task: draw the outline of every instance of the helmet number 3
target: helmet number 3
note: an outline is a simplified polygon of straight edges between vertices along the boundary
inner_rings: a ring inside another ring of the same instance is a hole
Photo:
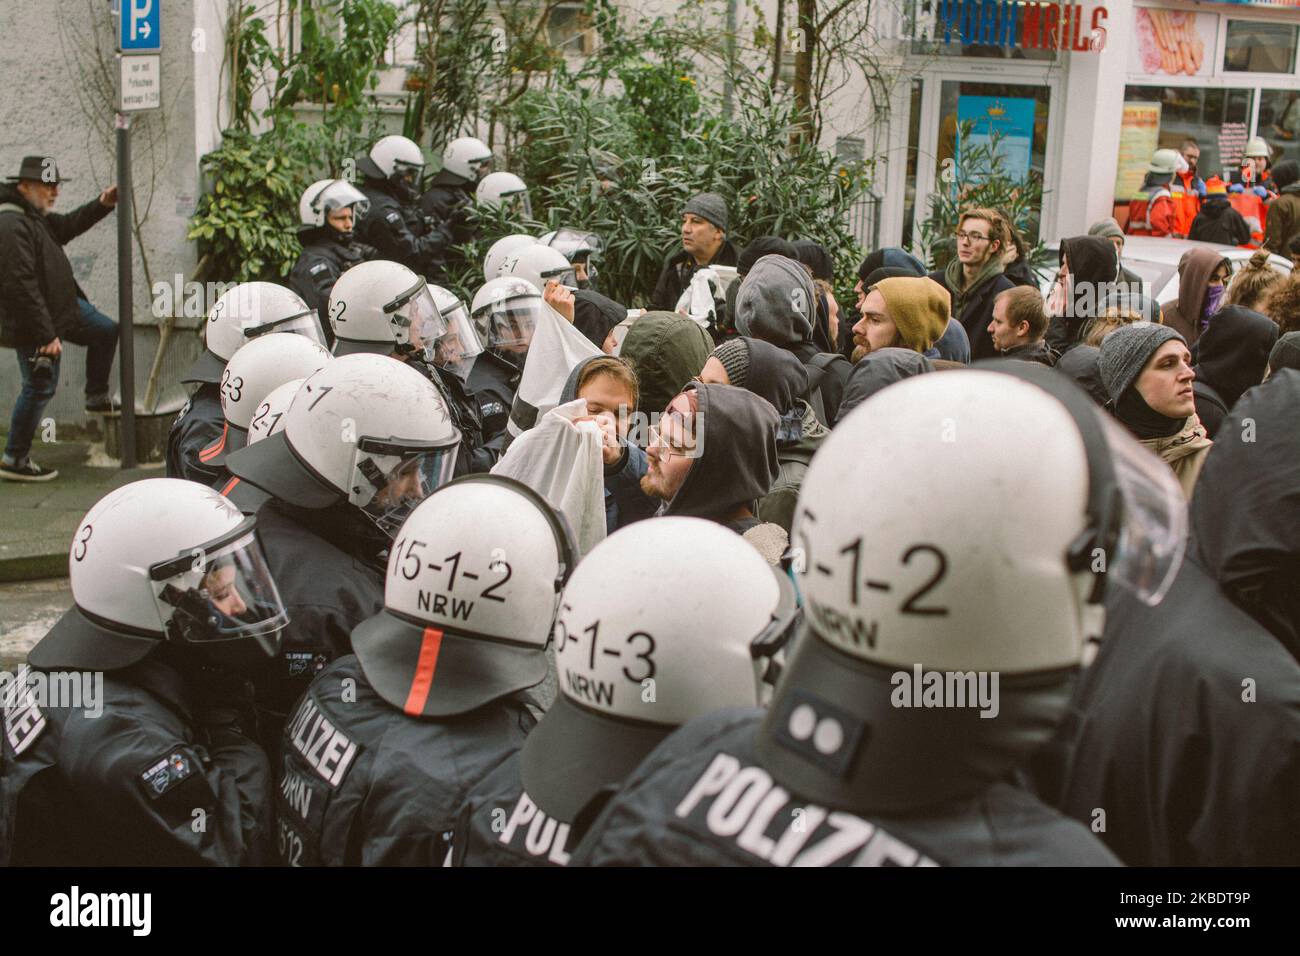
[[[77,537],[74,544],[73,556],[76,561],[80,562],[86,557],[87,551],[87,543],[93,535],[93,525],[87,524],[82,528]]]

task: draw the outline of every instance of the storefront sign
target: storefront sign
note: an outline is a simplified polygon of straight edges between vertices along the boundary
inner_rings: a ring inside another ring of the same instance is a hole
[[[1033,98],[1017,98],[974,96],[959,96],[957,119],[959,129],[967,122],[971,123],[971,130],[968,136],[959,137],[957,145],[957,161],[960,166],[962,147],[992,147],[995,134],[997,138],[997,154],[1002,175],[1020,183],[1027,179],[1030,170],[1036,102]],[[963,170],[967,180],[977,180],[987,175],[988,170]]]
[[[1098,52],[1105,46],[1108,11],[1100,5],[1089,12],[1080,4],[1019,3],[1014,0],[938,0],[935,41],[941,38],[944,44],[987,45],[1025,49],[1054,49],[1081,52]]]
[[[1119,202],[1127,201],[1140,190],[1153,155],[1157,147],[1162,105],[1158,102],[1125,102],[1123,108],[1114,199]]]

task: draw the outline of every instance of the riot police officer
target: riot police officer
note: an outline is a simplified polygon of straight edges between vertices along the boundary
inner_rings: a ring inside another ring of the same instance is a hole
[[[377,250],[379,257],[401,263],[434,282],[439,281],[443,273],[443,264],[449,248],[456,240],[451,224],[428,217],[420,211],[418,187],[424,166],[423,154],[415,143],[403,136],[391,135],[379,139],[357,166],[364,178],[360,188],[370,203],[370,207],[357,226],[358,238]]]
[[[486,348],[476,359],[470,373],[469,384],[476,396],[485,444],[500,453],[508,442],[507,426],[532,337],[544,305],[540,290],[533,283],[515,276],[504,275],[487,281],[473,297],[471,317]]]
[[[205,325],[204,350],[181,382],[199,384],[171,426],[166,447],[166,475],[211,485],[221,479],[221,470],[209,464],[209,460],[223,451],[224,426],[219,387],[227,363],[241,345],[261,335],[271,332],[295,332],[323,345],[325,338],[314,312],[298,295],[285,287],[265,282],[240,283],[227,291],[211,306]]]
[[[0,865],[240,865],[266,862],[271,826],[271,773],[266,754],[254,741],[257,727],[247,673],[276,653],[287,614],[258,542],[256,518],[247,518],[214,490],[193,482],[159,478],[137,481],[110,492],[86,513],[74,536],[68,565],[74,604],[30,653],[27,666],[2,692],[4,734],[0,736]]]
[[[330,346],[333,338],[328,319],[328,302],[331,289],[341,274],[355,264],[378,257],[377,249],[356,240],[355,223],[365,216],[370,203],[362,193],[345,180],[321,180],[311,185],[302,195],[299,206],[300,222],[298,236],[302,251],[289,276],[289,286],[316,310]]]
[[[838,425],[809,467],[794,524],[795,568],[810,623],[791,656],[767,712],[722,712],[690,723],[655,750],[609,803],[573,856],[573,864],[916,865],[1114,865],[1117,860],[1086,827],[1059,814],[1006,779],[1052,737],[1104,620],[1104,589],[1125,583],[1145,588],[1170,536],[1150,527],[1168,513],[1131,507],[1151,500],[1151,480],[1176,493],[1176,483],[1128,467],[1142,452],[1072,384],[1045,368],[1006,362],[1024,369],[962,371],[910,379],[877,393]],[[953,473],[981,491],[978,509],[944,482]]]
[[[547,676],[546,648],[559,594],[578,556],[566,522],[535,491],[501,476],[470,475],[437,490],[413,512],[398,533],[389,561],[383,610],[352,631],[354,654],[337,660],[315,679],[285,729],[281,749],[284,774],[277,799],[277,824],[281,859],[292,865],[441,865],[447,858],[457,814],[470,787],[518,748],[535,722],[525,692]]]
[[[469,795],[457,828],[453,861],[459,865],[563,865],[609,794],[672,731],[690,719],[724,707],[755,707],[771,689],[759,680],[799,618],[793,587],[784,572],[773,570],[749,544],[714,523],[695,518],[668,517],[631,525],[597,545],[577,568],[563,594],[555,628],[556,660],[562,692],[520,749],[487,775]],[[629,592],[628,581],[654,582],[644,598]]]
[[[440,221],[451,220],[458,209],[472,207],[478,183],[490,172],[493,156],[492,151],[479,139],[472,137],[460,137],[451,141],[444,150],[442,157],[442,169],[434,176],[420,201],[421,210],[425,215]]]
[[[483,349],[464,303],[446,289],[432,285],[407,267],[382,259],[357,266],[339,281],[331,295],[330,315],[336,337],[335,354],[342,355],[366,352],[391,356],[416,369],[437,387],[462,437],[462,448],[456,464],[456,475],[488,471],[500,453],[485,447],[476,399],[467,380],[474,359]]]
[[[337,656],[349,653],[351,628],[382,607],[384,566],[393,533],[417,503],[452,475],[460,438],[435,387],[417,372],[382,356],[360,354],[337,357],[304,381],[284,417],[284,429],[229,456],[226,468],[242,483],[250,483],[271,497],[256,511],[268,559],[292,616],[280,657],[258,677],[258,700],[267,713],[267,727],[283,717],[316,672]]]

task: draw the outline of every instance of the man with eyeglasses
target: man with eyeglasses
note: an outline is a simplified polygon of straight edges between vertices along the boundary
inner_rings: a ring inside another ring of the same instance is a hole
[[[1014,286],[1003,274],[1002,252],[1007,242],[1007,229],[1001,216],[995,210],[983,208],[968,208],[961,213],[956,233],[957,254],[943,270],[932,272],[929,277],[944,286],[952,297],[951,314],[962,324],[970,341],[972,360],[996,357],[998,352],[987,329],[991,321],[994,301],[998,294]]]

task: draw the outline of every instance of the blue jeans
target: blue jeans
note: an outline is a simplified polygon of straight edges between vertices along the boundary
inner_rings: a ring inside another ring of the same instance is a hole
[[[55,394],[59,378],[60,358],[54,357],[53,375],[47,383],[39,384],[32,380],[31,363],[40,346],[15,348],[23,386],[12,414],[5,455],[15,462],[20,462],[27,457],[38,425],[45,407]],[[62,344],[78,344],[87,347],[85,393],[88,399],[107,395],[109,388],[109,377],[118,343],[118,325],[85,300],[78,298],[81,315],[77,328],[59,338]]]

